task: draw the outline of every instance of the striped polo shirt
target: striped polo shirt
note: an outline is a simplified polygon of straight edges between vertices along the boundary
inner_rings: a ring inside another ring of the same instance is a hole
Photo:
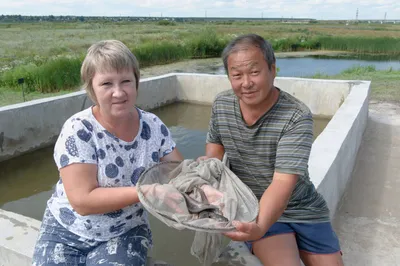
[[[207,139],[207,143],[214,143],[223,145],[230,163],[231,170],[250,188],[259,200],[271,182],[275,171],[280,173],[297,174],[299,178],[286,209],[278,221],[283,222],[300,222],[304,223],[325,222],[329,221],[329,210],[324,199],[310,180],[308,172],[308,161],[313,139],[313,120],[312,113],[306,105],[286,92],[278,89],[280,93],[277,102],[250,127],[244,122],[241,112],[238,99],[232,90],[221,92],[216,98],[213,104]]]

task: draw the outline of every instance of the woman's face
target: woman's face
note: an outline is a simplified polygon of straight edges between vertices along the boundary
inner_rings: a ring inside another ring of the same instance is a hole
[[[118,118],[123,118],[129,115],[133,110],[136,102],[137,96],[136,80],[133,71],[129,70],[118,72],[116,70],[104,73],[100,72],[96,72],[92,80],[92,86],[97,100],[98,106],[103,113],[111,117]]]

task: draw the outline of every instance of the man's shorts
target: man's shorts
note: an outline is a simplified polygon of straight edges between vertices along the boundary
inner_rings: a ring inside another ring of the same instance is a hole
[[[340,248],[339,241],[332,227],[330,222],[318,223],[287,223],[275,222],[267,232],[262,238],[264,238],[280,234],[295,234],[296,239],[299,250],[314,254],[330,254],[340,252]],[[248,247],[251,252],[252,250],[252,244],[256,241],[251,241],[249,242],[245,242]]]

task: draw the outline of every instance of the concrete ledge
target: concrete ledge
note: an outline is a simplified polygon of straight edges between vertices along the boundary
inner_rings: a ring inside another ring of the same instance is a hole
[[[306,104],[314,115],[319,116],[332,117],[347,97],[353,84],[347,81],[339,80],[306,79],[302,78],[277,77],[274,84],[281,89],[291,94]],[[229,81],[225,75],[196,74],[182,73],[175,73],[177,80],[177,95],[178,100],[211,104],[217,94],[223,91],[231,89]]]
[[[358,150],[367,124],[370,87],[370,81],[364,81],[360,82],[350,82],[352,85],[350,93],[324,130],[313,143],[309,163],[309,169],[311,180],[326,200],[331,211],[331,217],[333,217],[353,170]]]
[[[344,101],[348,95],[352,86],[352,84],[342,80],[332,80],[312,79],[296,78],[282,77],[275,80],[275,86],[279,87],[305,103],[314,115],[319,116],[332,117]]]
[[[42,99],[31,101],[24,103],[0,107],[0,161],[1,161],[41,148],[45,147],[55,142],[62,126],[66,119],[78,111],[86,108],[91,105],[91,101],[86,96],[85,92],[77,92],[61,96]]]
[[[0,107],[0,162],[7,159],[53,144],[63,124],[68,117],[92,104],[84,91],[80,91],[62,96],[47,98],[14,105]],[[137,106],[143,109],[148,110],[177,101],[185,101],[211,104],[218,93],[231,88],[226,75],[191,74],[187,73],[172,73],[170,74],[141,80],[137,102]],[[332,116],[348,94],[352,84],[345,81],[318,80],[294,78],[277,78],[275,82],[277,86],[304,101],[315,115]]]
[[[34,219],[0,209],[0,265],[4,266],[25,265],[31,265],[34,246],[37,239],[38,234],[41,222]]]
[[[144,110],[148,110],[160,107],[164,105],[172,103],[178,100],[177,90],[178,84],[176,76],[173,74],[169,74],[165,75],[151,78],[147,78],[140,81],[137,103],[136,105],[140,108]]]

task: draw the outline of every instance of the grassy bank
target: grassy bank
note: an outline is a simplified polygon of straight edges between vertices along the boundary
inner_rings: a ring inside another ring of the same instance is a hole
[[[329,79],[360,80],[368,80],[372,81],[371,86],[371,99],[378,101],[386,101],[398,103],[400,104],[400,70],[390,70],[378,71],[372,66],[365,67],[356,67],[350,68],[337,75],[331,76],[323,74],[316,74],[310,78]],[[23,102],[23,95],[20,88],[15,90],[7,89],[3,88],[0,88],[0,106]],[[71,92],[67,90],[62,90],[55,93],[47,93],[33,92],[25,93],[25,99],[26,101],[48,97],[60,95]]]
[[[59,91],[55,93],[40,93],[38,92],[22,93],[22,90],[12,90],[4,88],[0,88],[0,107],[8,105],[20,103],[24,102],[25,97],[25,101],[29,101],[34,100],[50,97],[63,95],[64,94],[71,93],[71,91],[69,90],[65,90]]]
[[[400,103],[400,70],[394,70],[390,69],[388,70],[378,71],[372,66],[367,66],[365,67],[355,67],[345,70],[338,75],[330,76],[322,74],[317,74],[311,77],[313,78],[330,79],[359,80],[371,80],[371,94],[370,96],[371,100],[393,102]]]
[[[18,78],[24,78],[27,91],[46,92],[56,92],[63,90],[75,89],[80,83],[80,66],[84,55],[77,57],[60,57],[46,61],[34,61],[26,65],[19,65],[3,71],[0,75],[0,86],[12,89],[19,89]],[[185,59],[189,59],[215,57],[219,57],[222,51],[229,39],[218,37],[215,31],[211,30],[207,30],[197,37],[182,43],[174,43],[165,41],[156,43],[146,43],[135,46],[130,46],[130,48],[137,57],[140,63],[141,67],[164,64],[170,63]],[[272,41],[275,51],[295,51],[303,49],[309,50],[326,48],[328,49],[345,50],[360,54],[369,53],[376,53],[393,54],[400,53],[400,39],[379,38],[368,41],[362,38],[344,38],[340,41],[331,37],[321,37],[305,41],[293,39],[278,40]]]
[[[301,24],[296,24],[273,22],[242,22],[216,23],[211,22],[197,23],[123,22],[107,23],[103,22],[75,23],[59,23],[55,22],[0,24],[0,33],[2,37],[0,43],[0,86],[18,90],[17,80],[21,77],[25,78],[27,90],[39,92],[54,92],[76,88],[79,84],[79,65],[87,49],[92,43],[104,39],[117,39],[123,41],[137,56],[142,67],[169,63],[187,59],[218,57],[229,40],[240,34],[252,32],[259,34],[271,41],[275,51],[332,50],[348,51],[357,54],[382,54],[400,57],[400,25],[351,25],[323,23]]]

